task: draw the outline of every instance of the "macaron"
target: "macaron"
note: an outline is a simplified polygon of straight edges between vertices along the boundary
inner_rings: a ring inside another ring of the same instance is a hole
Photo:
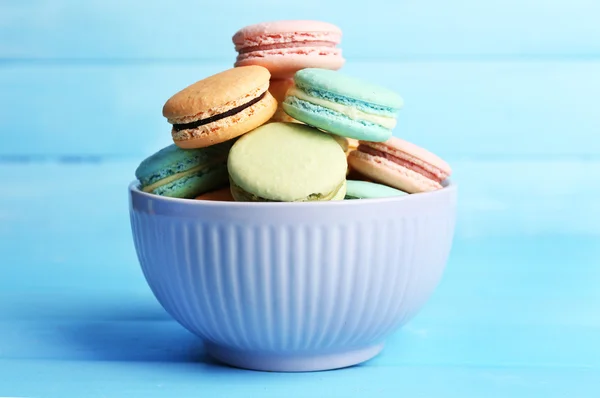
[[[348,161],[353,169],[375,181],[401,190],[410,193],[416,193],[436,190],[442,188],[442,182],[450,176],[452,171],[449,165],[443,160],[434,154],[409,142],[403,140],[396,137],[393,137],[383,143],[360,141],[358,149],[350,153]]]
[[[172,144],[164,148],[142,161],[135,171],[135,175],[140,183],[140,190],[162,196],[181,198],[193,198],[203,193],[228,184],[228,175],[226,166],[228,153],[233,143],[232,140],[209,147],[189,150],[184,150]]]
[[[286,113],[281,106],[285,98],[287,92],[290,88],[294,86],[294,82],[293,78],[287,78],[283,79],[271,79],[269,87],[269,91],[277,101],[278,105],[277,109],[275,113],[270,120],[272,122],[291,122],[295,120]]]
[[[271,79],[269,87],[269,91],[277,101],[279,103],[283,102],[285,99],[287,91],[294,86],[294,78],[286,78],[284,79]]]
[[[346,154],[348,153],[349,145],[348,139],[345,137],[340,136],[332,134],[331,135],[331,136],[340,146]]]
[[[238,55],[234,66],[260,65],[269,69],[273,78],[281,78],[292,77],[296,71],[306,68],[320,68],[336,70],[342,67],[345,61],[342,55],[342,50],[336,46],[341,42],[342,32],[337,26],[329,23],[318,21],[288,20],[262,23],[246,26],[235,33],[232,39]]]
[[[347,165],[346,157],[341,147],[332,137],[313,128],[299,123],[282,123],[277,122],[264,125],[241,137],[233,146],[229,154],[228,167],[232,194],[236,201],[270,201],[293,202],[339,200],[343,200],[345,196],[345,181]]]
[[[359,142],[358,140],[351,138],[347,138],[348,146],[347,154],[348,152],[348,154],[354,150],[355,150],[358,148]]]
[[[385,141],[392,136],[392,130],[396,125],[396,118],[403,105],[403,99],[393,91],[335,71],[311,68],[298,71],[294,77],[295,87],[289,90],[282,106],[287,114],[300,121],[331,133],[359,140],[365,140],[377,142]]]
[[[355,199],[364,199],[379,198],[401,196],[406,195],[406,193],[388,186],[371,182],[352,180],[347,180],[347,188],[345,198],[346,200]]]
[[[260,66],[248,66],[224,71],[192,84],[174,95],[166,102],[163,108],[163,115],[172,125],[172,137],[176,145],[185,149],[205,147],[226,141],[239,136],[267,122],[273,115],[277,107],[277,102],[268,91],[270,75],[268,70]]]
[[[211,191],[200,195],[195,198],[196,200],[215,201],[222,201],[229,202],[234,200],[231,194],[230,188],[228,185],[227,187],[221,188],[217,190]]]
[[[363,175],[353,168],[352,168],[349,163],[348,167],[347,180],[365,181],[372,182],[368,176]]]
[[[353,151],[357,149],[359,144],[359,141],[355,139],[351,138],[346,138],[347,144],[346,151],[345,151],[347,156]],[[352,169],[350,165],[348,165],[348,168],[347,179],[363,180],[361,179],[365,177],[361,176]]]

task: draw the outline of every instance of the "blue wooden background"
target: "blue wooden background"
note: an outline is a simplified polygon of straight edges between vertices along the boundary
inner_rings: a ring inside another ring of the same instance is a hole
[[[558,397],[596,397],[600,395],[600,27],[599,0],[465,0],[343,1],[307,0],[294,4],[273,0],[239,1],[1,0],[0,11],[0,396],[78,397],[127,396],[315,396]],[[320,19],[338,24],[344,31],[342,46],[347,62],[344,71],[397,89],[406,102],[394,134],[424,146],[450,161],[460,188],[459,213],[455,245],[442,284],[419,316],[392,338],[383,354],[362,367],[310,375],[272,375],[220,368],[205,357],[198,341],[167,317],[152,298],[139,270],[129,230],[126,189],[139,160],[170,142],[169,126],[161,115],[162,104],[171,94],[192,82],[231,66],[235,56],[230,36],[245,24],[278,19]]]

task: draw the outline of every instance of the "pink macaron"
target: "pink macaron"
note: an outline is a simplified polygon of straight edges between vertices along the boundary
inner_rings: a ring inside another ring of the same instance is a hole
[[[398,138],[393,137],[384,142],[378,142],[360,141],[357,149],[349,154],[348,162],[351,167],[372,180],[391,186],[409,193],[416,193],[436,190],[442,188],[442,182],[450,176],[452,171],[449,165],[442,159],[430,152],[411,143]]]
[[[336,46],[341,42],[342,32],[338,27],[329,23],[317,21],[287,21],[267,22],[248,26],[241,29],[233,36],[233,42],[238,53],[235,66],[258,65],[268,68],[273,79],[292,77],[296,71],[306,68],[319,68],[335,70],[340,69],[345,61],[342,55],[342,50]]]

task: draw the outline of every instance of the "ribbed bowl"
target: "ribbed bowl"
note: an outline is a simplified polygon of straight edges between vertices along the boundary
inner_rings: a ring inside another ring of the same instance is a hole
[[[440,191],[394,198],[312,203],[266,203],[210,202],[167,198],[141,192],[135,182],[130,185],[130,215],[136,251],[147,282],[160,303],[174,319],[204,340],[209,354],[225,363],[244,368],[278,371],[304,371],[330,369],[353,365],[372,358],[382,349],[385,337],[409,320],[423,305],[439,282],[451,248],[455,222],[456,187],[450,184]]]

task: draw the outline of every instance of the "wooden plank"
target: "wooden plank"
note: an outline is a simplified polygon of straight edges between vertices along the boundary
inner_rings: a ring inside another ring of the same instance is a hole
[[[505,397],[526,398],[537,396],[556,398],[575,396],[579,398],[597,398],[600,373],[596,368],[548,368],[490,367],[476,368],[468,366],[453,367],[427,366],[386,367],[382,366],[361,366],[328,372],[291,374],[286,373],[252,372],[229,368],[201,361],[175,362],[62,361],[26,360],[22,361],[0,360],[0,365],[5,379],[3,391],[14,396],[42,396],[52,398],[77,398],[83,396],[90,398],[119,397],[181,397],[202,396],[235,398],[253,396],[266,398],[343,397],[377,396],[383,398],[392,398],[400,396],[450,398],[485,396],[491,398],[501,398]],[[28,374],[35,374],[35,383],[26,378]]]
[[[433,0],[392,2],[384,0],[371,0],[367,7],[339,0],[331,1],[306,0],[292,11],[271,0],[263,0],[250,3],[242,0],[209,2],[179,1],[176,6],[159,0],[145,1],[143,7],[134,1],[104,0],[82,1],[72,0],[8,0],[0,4],[0,58],[37,59],[184,59],[216,59],[231,63],[234,57],[231,37],[241,26],[264,21],[283,19],[320,19],[338,24],[345,32],[343,48],[349,60],[366,59],[397,59],[407,57],[483,56],[548,56],[563,55],[586,56],[600,54],[600,28],[596,18],[600,11],[600,3],[588,0],[575,0],[567,2],[538,0],[494,0],[483,3],[473,0],[442,2]]]
[[[405,98],[405,107],[401,112],[395,134],[425,147],[445,157],[546,157],[550,156],[575,157],[594,157],[600,153],[600,113],[596,107],[597,94],[600,90],[600,61],[556,62],[408,62],[393,63],[359,62],[346,65],[345,72],[393,88]],[[0,67],[0,128],[0,156],[63,156],[67,157],[144,156],[170,143],[170,127],[161,114],[162,105],[174,93],[189,84],[228,67],[222,63],[175,64],[158,65],[108,65],[98,66],[76,65],[27,66],[5,65]]]

